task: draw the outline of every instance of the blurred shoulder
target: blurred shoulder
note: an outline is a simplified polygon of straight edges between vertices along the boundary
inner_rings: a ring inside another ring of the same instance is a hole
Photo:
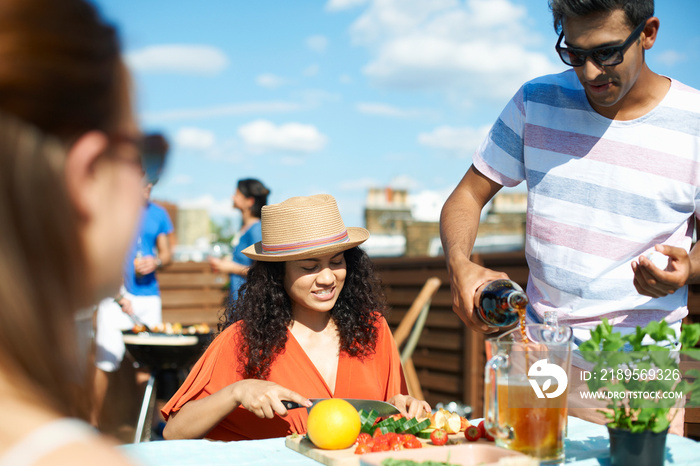
[[[96,436],[94,438],[67,444],[45,455],[34,463],[37,466],[91,466],[97,464],[101,466],[135,466],[122,452],[118,450],[117,445],[109,440]]]

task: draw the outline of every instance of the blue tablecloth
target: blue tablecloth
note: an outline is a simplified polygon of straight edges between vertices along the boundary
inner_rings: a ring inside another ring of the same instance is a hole
[[[286,447],[284,438],[231,442],[218,442],[202,440],[159,441],[125,445],[118,447],[138,464],[145,466],[206,466],[291,465],[318,466],[319,463]],[[604,466],[609,464],[609,439],[606,427],[569,416],[568,423],[568,434],[565,441],[566,463],[579,465]],[[675,435],[668,435],[666,446],[666,465],[700,465],[700,443],[693,440]]]

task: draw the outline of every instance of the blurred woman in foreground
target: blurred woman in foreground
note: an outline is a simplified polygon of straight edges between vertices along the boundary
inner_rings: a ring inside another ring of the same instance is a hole
[[[75,465],[121,465],[127,462],[86,424],[73,418],[87,415],[85,382],[87,357],[78,354],[74,313],[117,291],[126,250],[133,238],[142,202],[144,140],[133,119],[128,74],[122,62],[115,30],[101,21],[93,7],[81,0],[3,0],[0,4],[0,413],[0,464]],[[160,170],[164,157],[162,139],[150,138],[147,161],[148,170]]]

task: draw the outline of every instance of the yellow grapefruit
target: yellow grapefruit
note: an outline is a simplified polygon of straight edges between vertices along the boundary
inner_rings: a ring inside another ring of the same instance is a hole
[[[357,410],[349,403],[342,399],[328,399],[319,402],[313,406],[308,416],[307,425],[307,434],[312,443],[322,449],[334,450],[347,448],[353,445],[360,433],[361,423]]]

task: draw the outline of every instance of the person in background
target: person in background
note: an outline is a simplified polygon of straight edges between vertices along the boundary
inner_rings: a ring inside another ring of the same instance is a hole
[[[146,145],[134,117],[129,74],[122,60],[116,30],[103,22],[92,5],[82,0],[5,0],[0,3],[0,258],[0,452],[0,464],[120,466],[129,462],[82,419],[87,419],[89,394],[86,384],[88,356],[79,353],[76,312],[91,307],[104,296],[114,295],[120,285],[124,260],[138,223],[144,166],[157,173],[164,163],[165,149]]]
[[[173,225],[165,209],[149,200],[155,180],[145,179],[146,186],[140,190],[145,203],[136,237],[124,266],[124,281],[118,295],[101,300],[97,309],[95,347],[94,404],[90,419],[93,425],[97,427],[109,384],[109,374],[119,370],[125,354],[125,348],[122,331],[133,328],[137,322],[153,328],[162,323],[162,305],[159,287],[156,275],[157,270],[171,263],[173,255],[174,242]],[[150,375],[149,368],[137,368],[137,383],[141,385],[147,382]]]
[[[211,257],[209,261],[212,268],[215,272],[226,273],[230,275],[230,301],[236,301],[239,296],[239,290],[241,286],[245,282],[249,267],[253,264],[253,260],[248,257],[241,251],[262,239],[260,221],[262,207],[266,205],[270,191],[258,179],[243,179],[238,181],[237,189],[233,197],[233,207],[239,210],[242,216],[242,226],[232,240],[233,251],[232,260]]]
[[[146,180],[146,186],[143,191],[144,207],[138,232],[135,243],[125,264],[124,281],[125,296],[132,302],[134,313],[147,325],[152,327],[162,322],[162,305],[159,286],[156,271],[168,265],[172,262],[174,248],[175,244],[173,224],[166,210],[150,200],[152,189],[157,180]]]
[[[700,92],[675,80],[651,71],[644,58],[655,43],[661,22],[654,15],[654,0],[550,0],[556,32],[560,33],[556,48],[562,61],[572,68],[562,73],[541,77],[523,85],[510,101],[473,158],[473,164],[444,205],[441,217],[441,234],[450,276],[454,310],[470,328],[487,333],[497,331],[480,322],[473,312],[474,293],[482,283],[507,276],[474,263],[470,259],[482,208],[503,186],[514,186],[525,180],[528,191],[527,224],[525,252],[529,268],[527,292],[531,305],[526,316],[528,323],[542,323],[545,311],[556,311],[560,325],[572,326],[575,343],[589,339],[591,331],[606,317],[621,333],[633,333],[636,327],[664,319],[679,334],[682,319],[687,315],[687,285],[700,282],[700,247],[691,248],[696,217],[700,214]],[[608,421],[590,402],[577,399],[569,386],[570,414],[599,423]],[[645,256],[654,250],[666,256],[667,267],[657,267]],[[670,432],[682,434],[683,415],[676,416]]]
[[[364,228],[345,228],[335,200],[330,194],[307,197],[297,197],[262,208],[262,240],[244,250],[245,255],[256,261],[251,268],[240,299],[228,305],[221,331],[191,371],[185,382],[161,411],[167,421],[163,434],[166,439],[206,437],[217,440],[239,440],[277,437],[306,433],[308,398],[357,398],[389,401],[410,418],[430,413],[430,405],[409,395],[396,345],[384,316],[385,298],[369,257],[358,246],[370,236]],[[304,408],[286,410],[283,400],[300,403]]]

